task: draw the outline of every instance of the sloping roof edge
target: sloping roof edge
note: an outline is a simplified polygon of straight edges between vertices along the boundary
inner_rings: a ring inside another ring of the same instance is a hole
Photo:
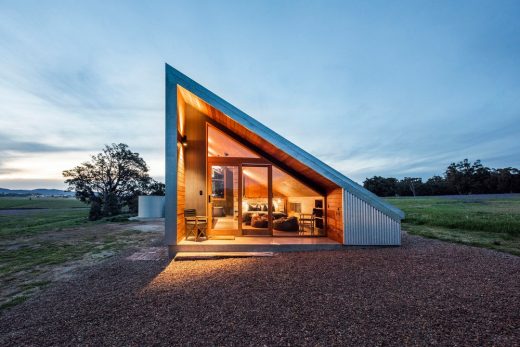
[[[166,78],[167,82],[174,83],[179,85],[196,95],[240,124],[287,153],[355,196],[371,205],[383,213],[395,219],[404,219],[404,212],[388,203],[339,172],[304,150],[292,143],[220,97],[182,73],[166,63]]]

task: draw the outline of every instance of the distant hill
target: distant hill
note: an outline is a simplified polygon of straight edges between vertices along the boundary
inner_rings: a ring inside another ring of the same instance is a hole
[[[13,190],[4,188],[0,188],[0,195],[32,195],[55,196],[74,196],[75,193],[62,190],[54,189],[48,189],[42,188],[30,190]]]

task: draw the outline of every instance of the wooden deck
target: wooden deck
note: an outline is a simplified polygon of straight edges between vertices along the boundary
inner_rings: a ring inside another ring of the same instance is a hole
[[[258,236],[256,237],[237,237],[232,240],[223,240],[213,239],[200,241],[182,240],[177,245],[169,246],[169,252],[171,258],[178,252],[280,252],[336,250],[342,248],[342,244],[325,237],[278,237]]]

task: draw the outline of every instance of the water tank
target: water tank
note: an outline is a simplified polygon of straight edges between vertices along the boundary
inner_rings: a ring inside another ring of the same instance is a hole
[[[138,218],[164,218],[165,196],[138,196]]]

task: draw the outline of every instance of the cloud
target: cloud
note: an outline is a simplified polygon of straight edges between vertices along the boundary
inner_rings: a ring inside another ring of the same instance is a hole
[[[35,153],[44,153],[63,152],[78,151],[83,149],[79,147],[69,146],[61,146],[48,144],[40,142],[30,141],[23,141],[17,140],[9,135],[4,133],[0,133],[0,153],[5,152]]]
[[[520,46],[515,44],[520,36],[517,18],[518,4],[501,4],[493,7],[449,5],[447,11],[425,11],[419,6],[410,6],[406,13],[396,13],[392,6],[339,4],[321,8],[318,18],[312,6],[283,6],[273,12],[271,3],[255,4],[256,17],[248,15],[252,8],[233,5],[200,6],[193,3],[156,5],[83,2],[62,3],[52,6],[38,2],[14,2],[0,11],[0,158],[2,171],[34,179],[46,164],[64,168],[87,159],[89,153],[97,153],[105,144],[123,142],[142,155],[158,177],[164,174],[164,61],[168,62],[293,142],[358,181],[372,175],[413,176],[427,177],[442,172],[449,162],[466,158],[482,160],[488,166],[519,166],[520,149],[517,138],[519,132]],[[174,22],[168,18],[177,11],[183,12]],[[388,13],[401,16],[399,23],[394,23]],[[194,26],[190,23],[201,22],[211,25]],[[57,170],[45,174],[60,176]]]
[[[0,161],[0,175],[12,175],[22,171],[21,169],[13,168],[8,168],[2,167],[2,163]]]

